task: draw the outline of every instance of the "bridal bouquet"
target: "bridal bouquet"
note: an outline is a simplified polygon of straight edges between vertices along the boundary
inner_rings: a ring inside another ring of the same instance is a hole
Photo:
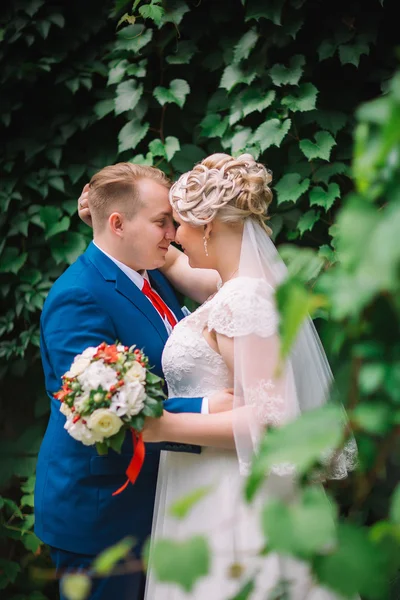
[[[60,410],[66,417],[65,428],[72,437],[86,445],[95,445],[99,454],[106,454],[109,447],[120,453],[127,429],[132,431],[136,460],[136,478],[144,459],[144,445],[141,434],[146,416],[159,418],[163,412],[163,402],[165,395],[162,386],[164,380],[149,371],[148,359],[143,352],[133,346],[129,347],[118,344],[109,345],[103,343],[96,347],[89,347],[83,353],[76,356],[69,371],[62,376],[63,386],[54,396],[61,404]],[[127,471],[128,479],[132,480]]]

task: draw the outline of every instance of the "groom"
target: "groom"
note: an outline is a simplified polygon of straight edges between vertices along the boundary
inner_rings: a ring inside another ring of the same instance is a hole
[[[39,538],[49,545],[53,561],[59,574],[69,570],[88,569],[96,554],[130,534],[135,540],[134,556],[139,557],[144,540],[150,535],[160,449],[189,452],[201,452],[198,447],[179,444],[146,444],[146,459],[136,483],[114,498],[112,494],[125,480],[125,472],[133,453],[131,436],[127,435],[120,455],[110,450],[107,456],[98,456],[94,447],[87,447],[73,439],[64,428],[65,418],[60,411],[60,403],[52,397],[61,385],[61,377],[69,368],[75,356],[90,346],[118,341],[125,345],[143,348],[156,374],[162,376],[161,355],[169,334],[176,322],[184,317],[172,288],[157,268],[164,266],[169,246],[176,235],[168,199],[169,181],[159,169],[126,163],[122,163],[102,169],[91,179],[89,193],[89,205],[92,219],[94,238],[86,251],[54,284],[45,303],[41,319],[41,351],[47,392],[51,401],[51,415],[38,458],[35,497],[35,531]],[[137,572],[100,579],[93,578],[90,600],[141,600],[144,592],[144,574]],[[202,398],[173,398],[165,401],[165,408],[173,412],[205,412]],[[225,409],[229,394],[220,393],[209,398],[209,411],[214,412]]]

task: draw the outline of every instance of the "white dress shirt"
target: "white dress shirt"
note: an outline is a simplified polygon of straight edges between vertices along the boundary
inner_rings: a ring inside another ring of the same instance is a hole
[[[94,242],[93,243],[96,247],[119,267],[136,286],[141,290],[142,290],[144,283],[145,278],[151,286],[147,271],[143,271],[141,274],[115,258],[109,254]],[[202,403],[201,414],[209,414],[209,402],[208,397],[204,397]],[[172,328],[168,320],[159,315],[163,322],[169,335],[171,334]],[[146,297],[150,303],[154,307],[150,299],[146,295]],[[171,311],[177,321],[176,317],[171,309],[168,307]],[[153,290],[156,294],[155,290]]]

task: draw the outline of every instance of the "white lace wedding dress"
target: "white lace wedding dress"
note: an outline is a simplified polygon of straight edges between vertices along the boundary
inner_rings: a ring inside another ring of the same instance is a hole
[[[189,594],[176,584],[158,582],[151,569],[151,559],[148,573],[145,600],[227,600],[233,597],[248,578],[257,572],[255,591],[249,596],[249,600],[266,600],[280,578],[294,580],[289,600],[330,600],[337,597],[326,590],[315,586],[308,575],[306,566],[298,561],[274,555],[261,558],[256,555],[266,542],[262,536],[257,502],[248,506],[242,498],[243,477],[239,473],[237,452],[212,448],[202,448],[201,454],[162,452],[160,464],[153,524],[152,539],[167,538],[184,542],[195,535],[203,535],[210,541],[211,557],[209,574],[200,579]],[[221,356],[210,347],[203,335],[206,328],[231,337],[245,335],[248,328],[262,327],[275,331],[277,318],[270,296],[271,288],[263,281],[246,277],[239,277],[229,281],[209,300],[194,312],[176,325],[165,347],[163,355],[163,367],[170,397],[202,397],[227,387],[233,387],[232,377]],[[170,515],[169,510],[175,501],[204,486],[210,486],[211,491],[196,504],[185,518],[180,520]],[[281,408],[277,397],[275,407],[273,392],[267,384],[262,406],[269,411],[271,423],[278,423]],[[277,475],[270,475],[263,496],[273,494]],[[240,577],[233,577],[234,565],[242,565]],[[287,477],[287,494],[292,494],[291,478]],[[282,476],[278,484],[282,493]],[[268,422],[268,413],[263,417]]]

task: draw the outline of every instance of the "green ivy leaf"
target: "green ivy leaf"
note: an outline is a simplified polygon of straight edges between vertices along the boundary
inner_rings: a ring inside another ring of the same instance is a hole
[[[115,44],[115,48],[119,50],[131,52],[138,55],[142,49],[152,40],[153,30],[144,28],[142,25],[134,24],[123,28],[117,32],[117,41]]]
[[[310,179],[305,179],[301,182],[301,176],[296,173],[291,173],[283,176],[278,182],[274,188],[278,194],[278,205],[284,202],[295,202],[299,199],[302,194],[306,192],[309,187],[310,183]]]
[[[175,54],[172,54],[166,57],[166,62],[170,64],[189,64],[191,60],[195,54],[197,50],[196,45],[191,41],[179,41],[177,47]]]
[[[324,165],[315,171],[313,178],[316,183],[320,181],[323,183],[328,184],[331,177],[343,174],[348,176],[349,170],[349,166],[342,162],[335,162],[331,164]]]
[[[283,140],[289,131],[291,126],[291,120],[287,119],[283,121],[274,118],[267,121],[258,127],[252,139],[252,143],[258,142],[263,153],[268,148],[274,145],[280,147]]]
[[[250,142],[252,135],[252,130],[249,128],[241,128],[234,134],[230,141],[230,145],[231,149],[233,155],[237,155],[237,154],[242,152],[247,149],[248,143]]]
[[[272,104],[276,96],[276,92],[273,90],[268,91],[265,95],[261,94],[259,90],[248,88],[237,96],[231,109],[231,113],[229,119],[229,123],[231,126],[241,119],[256,111],[261,112]]]
[[[395,524],[400,525],[400,484],[398,484],[393,493],[391,499],[390,514],[390,518]]]
[[[184,144],[178,152],[173,156],[171,163],[174,169],[179,173],[183,173],[193,168],[193,165],[202,160],[207,156],[203,149],[195,145],[191,144]]]
[[[371,598],[379,598],[388,597],[388,574],[383,553],[379,551],[379,547],[370,541],[366,530],[347,524],[338,524],[338,542],[335,548],[331,549],[329,553],[318,556],[314,559],[314,570],[320,582],[346,597],[351,598],[359,594]]]
[[[316,101],[318,93],[319,93],[317,89],[313,84],[309,83],[302,83],[298,88],[295,94],[285,96],[282,100],[282,105],[287,106],[290,110],[294,112],[298,111],[303,112],[310,111],[315,109]]]
[[[178,584],[185,592],[190,593],[193,589],[198,579],[208,574],[210,567],[210,551],[206,538],[199,536],[194,536],[186,541],[179,541],[164,539],[155,540],[151,555],[151,568],[159,581]]]
[[[139,143],[145,136],[149,128],[149,123],[141,123],[137,120],[132,120],[123,127],[119,133],[118,138],[119,144],[118,149],[119,153],[129,150],[135,149]]]
[[[250,85],[257,75],[255,71],[247,72],[243,71],[238,65],[228,65],[225,69],[222,76],[220,83],[220,87],[226,89],[229,94],[235,86],[241,83],[248,85]]]
[[[310,487],[300,492],[296,500],[289,504],[278,500],[272,500],[265,505],[262,518],[263,530],[270,548],[274,551],[302,558],[312,557],[316,553],[323,552],[334,544],[336,540],[336,531],[335,527],[336,511],[334,506],[321,487]]]
[[[181,79],[176,79],[171,81],[169,89],[159,86],[155,88],[153,94],[154,96],[160,104],[162,106],[167,103],[173,103],[177,104],[181,108],[183,108],[186,98],[190,91],[190,87],[186,81]]]
[[[93,562],[92,567],[95,573],[102,576],[109,576],[118,562],[127,557],[135,544],[134,538],[130,537],[126,537],[100,553]]]
[[[193,507],[196,505],[205,497],[211,492],[213,486],[203,486],[191,492],[184,497],[175,502],[170,506],[169,511],[170,515],[178,519],[182,519],[186,517]]]
[[[258,35],[257,31],[253,28],[245,33],[235,47],[234,52],[233,62],[237,63],[244,59],[247,59],[254,48],[258,40]]]
[[[20,566],[17,562],[11,561],[0,557],[0,589],[5,589],[10,583],[14,583],[17,577],[21,570]]]
[[[28,253],[21,253],[17,248],[13,247],[7,247],[3,252],[1,256],[0,265],[0,273],[14,273],[16,276],[25,263],[28,257]]]
[[[356,424],[361,429],[373,435],[383,435],[391,429],[392,423],[392,411],[390,407],[384,404],[375,402],[361,404],[354,409],[351,414],[352,422]]]
[[[98,117],[100,119],[101,119],[105,116],[113,111],[115,106],[115,102],[114,99],[107,99],[99,102],[95,104],[93,108],[95,113]]]
[[[307,231],[311,231],[316,222],[319,220],[319,213],[314,210],[310,210],[303,214],[298,223],[298,229],[301,236]]]
[[[190,12],[190,8],[188,7],[186,3],[179,0],[175,0],[174,3],[168,3],[163,20],[163,23],[172,23],[177,26],[180,25],[183,18],[186,13]]]
[[[118,61],[109,71],[108,76],[108,80],[107,85],[112,85],[120,83],[124,77],[127,70],[129,66],[129,63],[127,59],[123,59]]]
[[[341,196],[339,185],[335,183],[330,183],[327,190],[323,189],[322,187],[318,186],[313,187],[310,192],[310,206],[316,205],[321,206],[327,211],[332,207],[336,199],[339,199]]]
[[[222,137],[224,134],[228,126],[228,118],[223,118],[218,114],[209,114],[200,122],[201,131],[201,135],[208,138],[215,137]]]
[[[356,44],[345,44],[339,46],[339,57],[342,64],[352,64],[357,67],[359,66],[360,59],[363,54],[365,55],[369,54],[370,49],[367,43],[358,41]]]
[[[165,12],[163,7],[157,5],[153,2],[148,3],[150,4],[146,4],[140,7],[139,10],[140,15],[145,19],[151,19],[158,26],[160,26]]]
[[[267,3],[262,0],[247,0],[245,22],[249,21],[251,19],[259,20],[261,17],[271,21],[276,25],[281,25],[281,16],[284,0],[269,0]]]
[[[269,74],[274,84],[278,86],[287,85],[297,85],[303,73],[303,67],[305,63],[305,57],[302,55],[296,55],[291,58],[289,67],[285,67],[284,65],[280,64],[276,64],[270,69]]]
[[[89,595],[92,586],[90,577],[83,573],[66,573],[62,579],[61,586],[62,593],[64,597],[68,600],[85,600]]]
[[[78,182],[85,172],[86,168],[85,165],[79,164],[73,164],[68,166],[67,171],[67,172],[72,183],[74,184]]]
[[[319,131],[315,136],[315,143],[307,139],[305,140],[301,140],[299,144],[300,148],[305,156],[310,160],[314,159],[319,158],[323,160],[329,160],[332,148],[336,145],[336,141],[329,132],[323,131]]]
[[[313,121],[317,123],[321,128],[330,132],[335,135],[347,124],[348,118],[346,114],[339,111],[317,110],[313,115]]]
[[[168,136],[164,143],[159,139],[155,139],[149,144],[149,148],[153,156],[160,156],[165,158],[170,162],[176,152],[180,151],[180,145],[179,141],[176,137]]]
[[[329,403],[318,409],[303,413],[293,422],[279,428],[269,430],[262,439],[258,453],[254,456],[251,473],[247,480],[245,491],[247,500],[252,500],[259,488],[265,480],[265,476],[276,466],[282,464],[293,464],[299,476],[307,472],[315,463],[320,461],[324,454],[338,447],[341,442],[343,434],[343,417],[341,408]]]
[[[83,235],[73,232],[68,232],[52,237],[50,242],[51,252],[57,264],[61,262],[64,262],[68,264],[72,264],[86,249],[86,241]]]
[[[117,93],[115,100],[115,114],[117,115],[130,110],[134,109],[138,103],[143,93],[143,85],[138,85],[136,80],[130,79],[132,80],[125,81],[119,84],[116,91]]]
[[[318,49],[318,53],[319,59],[322,63],[322,61],[327,59],[333,57],[337,49],[337,43],[331,40],[327,40],[325,39],[320,45]]]
[[[51,225],[46,231],[45,238],[48,239],[59,233],[63,232],[68,231],[68,230],[70,226],[70,218],[66,216],[64,216],[61,220]]]

